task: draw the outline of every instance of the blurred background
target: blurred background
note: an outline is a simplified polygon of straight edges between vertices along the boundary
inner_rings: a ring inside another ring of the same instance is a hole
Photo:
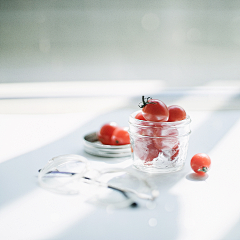
[[[118,89],[110,95],[118,95],[120,91],[128,96],[140,96],[146,94],[159,94],[162,90],[183,89],[192,90],[197,87],[221,87],[220,91],[234,91],[236,87],[240,88],[240,1],[226,0],[201,1],[173,0],[150,1],[136,0],[121,1],[117,0],[78,0],[0,0],[0,95],[2,99],[24,97],[56,97],[65,96],[80,97],[94,94],[106,96],[106,90]],[[151,85],[154,92],[144,90]],[[129,92],[129,85],[133,91]],[[134,88],[138,89],[134,95]],[[22,83],[16,85],[9,83]]]

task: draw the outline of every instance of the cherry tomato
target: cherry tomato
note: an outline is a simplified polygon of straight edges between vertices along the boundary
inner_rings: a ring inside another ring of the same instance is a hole
[[[157,149],[161,151],[164,150],[170,150],[177,147],[178,145],[178,136],[177,138],[178,133],[177,129],[172,129],[164,126],[164,127],[154,129],[153,137],[154,135],[153,141],[154,145]]]
[[[170,150],[177,147],[178,145],[178,139],[174,137],[169,138],[165,137],[161,138],[154,138],[153,141],[155,147],[159,150]]]
[[[114,122],[109,122],[111,123],[104,124],[101,128],[99,132],[97,133],[99,141],[103,144],[110,145],[111,145],[111,141],[112,135],[114,131],[117,127],[117,124]]]
[[[138,128],[139,129],[136,129],[137,134],[144,136],[153,136],[154,130],[152,127],[144,127],[144,124],[143,126]]]
[[[209,171],[211,165],[211,161],[210,157],[206,154],[202,153],[198,153],[193,156],[190,163],[192,169],[198,174],[203,175],[207,172]]]
[[[158,137],[165,137],[163,136],[167,137],[169,136],[173,137],[171,136],[176,136],[176,138],[179,134],[177,129],[173,127],[169,126],[163,126],[162,124],[162,126],[154,128],[154,132],[153,136]]]
[[[111,145],[121,145],[130,144],[130,138],[129,134],[127,130],[127,128],[121,128],[119,127],[115,129],[112,135],[111,140]]]
[[[170,158],[172,161],[176,159],[179,154],[179,144],[173,148],[172,151],[171,158]]]
[[[145,162],[149,162],[153,160],[154,158],[158,157],[159,151],[160,150],[156,149],[153,143],[151,138],[145,137],[143,138],[137,138],[134,143],[134,155],[135,153],[137,157]]]
[[[157,122],[166,121],[168,120],[169,114],[167,106],[161,101],[156,99],[147,98],[145,102],[145,99],[143,95],[142,100],[143,104],[141,105],[143,117],[148,121],[153,121]]]
[[[136,114],[135,118],[137,119],[146,121],[146,120],[143,116],[142,112],[138,112],[140,113]]]
[[[173,105],[168,107],[169,115],[168,122],[180,121],[185,119],[186,118],[186,114],[185,110],[181,107],[177,105]]]
[[[174,148],[170,149],[166,149],[160,150],[160,153],[166,158],[171,161],[174,161],[178,156],[180,152],[179,146],[177,144]]]

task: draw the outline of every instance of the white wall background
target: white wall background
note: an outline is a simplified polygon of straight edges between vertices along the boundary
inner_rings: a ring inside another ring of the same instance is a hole
[[[240,80],[240,2],[231,0],[232,1],[163,0],[159,1],[151,0],[130,0],[126,1],[92,0],[79,1],[73,0],[0,0],[0,82],[4,83],[15,82],[66,81],[96,80],[159,79],[165,81],[168,86],[193,86],[200,85],[217,80]]]

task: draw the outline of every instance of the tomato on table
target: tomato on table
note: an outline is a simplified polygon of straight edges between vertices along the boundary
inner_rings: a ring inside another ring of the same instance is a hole
[[[145,99],[143,95],[142,97],[142,105],[138,106],[143,109],[142,110],[143,117],[148,121],[152,121],[157,122],[167,121],[169,116],[169,112],[167,106],[161,101],[157,99],[153,99],[149,98]]]
[[[130,138],[129,134],[127,130],[129,128],[125,128],[117,127],[114,131],[111,138],[111,145],[123,145],[130,144]]]
[[[107,123],[103,125],[98,133],[97,133],[99,141],[103,144],[107,145],[111,145],[111,141],[112,135],[114,131],[117,127],[117,126],[116,122],[109,122],[111,123]]]
[[[209,171],[211,164],[211,160],[209,156],[207,154],[203,153],[198,153],[193,156],[190,163],[191,167],[193,170],[195,172],[200,175],[204,175],[205,173]]]
[[[180,106],[176,105],[172,105],[168,107],[169,115],[168,122],[180,121],[185,119],[186,117],[186,111]]]

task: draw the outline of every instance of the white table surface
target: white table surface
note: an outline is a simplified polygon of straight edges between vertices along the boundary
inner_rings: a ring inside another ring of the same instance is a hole
[[[137,208],[129,208],[110,211],[106,208],[100,207],[85,201],[82,195],[70,196],[54,194],[38,186],[37,177],[38,170],[46,164],[49,159],[55,156],[72,153],[86,156],[94,167],[131,167],[131,158],[116,159],[95,157],[84,152],[82,139],[85,134],[98,129],[102,124],[111,120],[117,121],[121,125],[127,125],[128,116],[134,109],[125,107],[105,112],[103,114],[84,111],[74,113],[54,114],[0,114],[0,239],[32,239],[132,239],[176,239],[187,240],[240,239],[240,145],[239,141],[240,131],[240,110],[209,110],[187,111],[192,120],[190,141],[188,153],[184,169],[176,173],[147,175],[155,181],[160,194],[153,209],[144,204]],[[195,179],[189,163],[192,156],[199,152],[207,153],[212,158],[212,168],[205,179]]]

